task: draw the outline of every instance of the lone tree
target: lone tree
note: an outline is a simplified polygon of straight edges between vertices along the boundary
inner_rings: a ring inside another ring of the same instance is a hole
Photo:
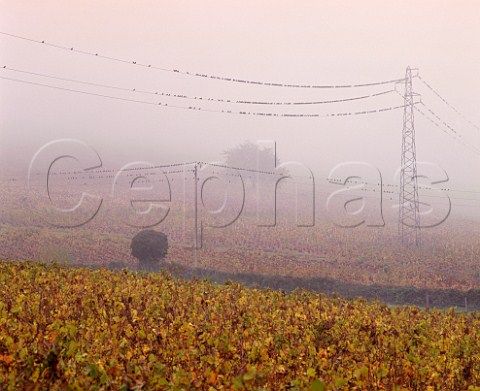
[[[150,271],[157,270],[167,253],[168,249],[168,240],[166,234],[152,230],[143,230],[133,237],[131,244],[131,254],[139,260],[139,269]]]
[[[257,178],[262,181],[275,179],[275,176],[266,173],[276,172],[277,179],[279,175],[287,175],[288,171],[285,169],[278,169],[275,167],[281,163],[273,148],[262,148],[251,142],[247,141],[229,150],[224,151],[225,163],[229,167],[248,169],[246,170],[261,171],[257,175],[250,173],[247,176],[247,172],[240,172],[247,177]]]
[[[261,148],[255,144],[249,141],[245,142],[224,152],[225,159],[225,163],[229,166],[267,171],[273,171],[275,167],[279,162],[275,155],[274,150],[269,148]]]

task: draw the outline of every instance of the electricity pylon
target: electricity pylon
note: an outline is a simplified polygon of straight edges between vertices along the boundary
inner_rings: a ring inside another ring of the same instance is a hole
[[[412,69],[407,66],[405,79],[404,106],[401,163],[399,202],[399,211],[398,230],[401,243],[407,246],[418,246],[420,243],[420,221],[416,155],[414,116],[414,98],[417,94],[414,93],[412,87]]]

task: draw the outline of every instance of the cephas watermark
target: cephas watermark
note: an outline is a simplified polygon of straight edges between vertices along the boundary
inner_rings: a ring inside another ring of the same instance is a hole
[[[221,229],[233,225],[244,215],[248,223],[260,227],[275,227],[278,223],[279,211],[297,227],[314,227],[316,219],[317,204],[324,194],[324,207],[320,215],[339,227],[352,228],[361,226],[383,227],[386,198],[399,200],[395,187],[402,168],[397,169],[391,184],[385,184],[382,174],[378,168],[367,162],[351,161],[341,162],[331,169],[327,178],[317,181],[312,170],[299,161],[277,162],[275,141],[270,140],[256,141],[257,156],[244,167],[230,166],[222,162],[194,162],[157,165],[144,161],[129,162],[117,170],[104,169],[100,155],[88,143],[73,139],[57,139],[40,147],[31,160],[28,173],[28,186],[30,190],[30,204],[40,218],[52,226],[62,228],[75,228],[92,222],[107,202],[111,202],[122,211],[120,219],[123,224],[140,229],[167,226],[175,208],[181,217],[183,244],[188,247],[201,248],[204,228]],[[419,203],[421,228],[430,228],[443,223],[451,213],[451,201],[447,193],[437,186],[450,180],[447,173],[435,163],[418,162],[417,167],[418,177],[413,178],[419,189],[429,192]],[[70,198],[76,199],[73,205],[61,206],[52,189],[61,185]],[[67,162],[77,168],[69,171],[65,169]],[[390,203],[389,208],[399,208],[399,202]],[[425,201],[430,197],[435,197],[435,203]],[[261,151],[272,151],[267,155]],[[267,163],[264,156],[269,156]]]

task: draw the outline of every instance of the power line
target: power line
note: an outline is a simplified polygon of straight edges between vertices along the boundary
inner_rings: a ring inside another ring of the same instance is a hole
[[[214,98],[198,96],[189,96],[182,94],[177,94],[165,92],[152,91],[148,91],[135,88],[128,88],[104,84],[84,81],[76,79],[65,78],[57,76],[11,68],[4,65],[1,69],[19,73],[25,74],[57,80],[92,86],[134,93],[146,94],[160,96],[164,96],[170,98],[175,98],[202,101],[210,101],[235,104],[256,105],[316,105],[338,103],[360,100],[380,96],[394,92],[394,89],[355,97],[339,99],[335,99],[319,101],[288,101],[284,102],[280,101],[239,100],[220,98]]]
[[[156,170],[162,168],[168,168],[184,166],[184,170],[166,171],[161,172],[166,174],[173,173],[193,172],[191,168],[185,172],[185,166],[200,165],[228,169],[245,172],[259,173],[268,175],[279,176],[284,176],[285,174],[272,171],[260,170],[248,168],[231,166],[224,164],[199,161],[191,161],[189,162],[185,162],[139,167],[133,167],[121,169],[99,169],[84,171],[61,171],[57,172],[53,171],[49,174],[54,175],[74,175],[83,174],[85,175],[111,173],[131,171]],[[349,178],[345,181],[338,178],[324,178],[330,185],[334,185],[341,183],[363,184],[372,186],[393,187],[399,187],[399,184],[388,184],[376,182],[361,181]],[[451,192],[460,192],[476,194],[480,194],[480,191],[462,190],[458,190],[447,188],[434,189],[434,188],[422,186],[418,186],[418,190],[439,190]],[[293,177],[312,179],[311,177],[305,175],[301,176],[288,174]],[[239,174],[233,173],[221,173],[222,175],[231,176],[239,176]],[[146,176],[156,175],[155,173],[151,173]],[[247,178],[256,178],[251,176],[250,176]],[[94,178],[101,178],[100,176]]]
[[[378,191],[372,188],[354,188],[344,185],[342,189],[363,192],[390,194],[398,194],[394,191],[388,190],[388,187],[399,187],[398,185],[388,184],[383,184]],[[85,180],[96,180],[111,179],[115,177],[115,175],[104,175],[92,176],[87,172],[83,173],[79,172],[72,172],[75,174],[83,174],[83,177],[74,176],[66,177],[66,181]],[[436,188],[425,187],[419,186],[419,190],[432,191],[441,191],[449,193],[456,192],[465,192],[475,194],[480,194],[480,192],[461,190]],[[175,170],[162,172],[162,174],[171,174],[194,173],[193,168],[185,171],[181,170]],[[220,174],[226,176],[248,178],[255,179],[255,177],[240,174],[216,173],[212,174]],[[450,199],[470,201],[478,202],[480,199],[453,196],[449,196]],[[324,184],[316,183],[315,188],[331,188],[335,183],[328,182]],[[445,198],[442,196],[422,193],[420,197],[439,198]],[[151,181],[155,182],[154,178],[153,179],[143,180],[138,181],[138,183],[147,183]],[[64,174],[69,174],[66,172],[62,172],[58,173],[51,173],[51,175]],[[155,175],[153,174],[141,175],[146,178]],[[158,182],[163,182],[163,179],[159,179]],[[354,183],[360,183],[356,181],[350,181]],[[270,175],[277,175],[279,174],[273,173]],[[369,183],[365,182],[363,183],[366,185]],[[129,175],[130,178],[133,175]]]
[[[362,184],[374,186],[380,187],[378,186],[387,187],[399,187],[399,185],[397,184],[373,183],[365,181],[360,181],[352,179],[348,179],[344,182],[347,183]],[[420,190],[439,190],[451,192],[459,192],[476,194],[480,194],[480,191],[464,190],[459,190],[448,188],[443,188],[437,189],[429,187],[422,186],[418,186],[419,191]],[[326,178],[328,180],[332,182],[333,181],[337,182],[342,184],[343,180],[335,178],[330,179]],[[334,184],[336,183],[331,183]]]
[[[461,139],[461,135],[450,126],[440,119],[440,117],[434,114],[436,118],[439,118],[441,122],[445,124],[444,126],[451,131],[455,132],[455,135],[444,129],[441,124],[437,122],[433,119],[427,114],[416,106],[415,105],[415,110],[417,111],[424,117],[429,121],[436,127],[459,143],[463,146],[470,149],[473,152],[478,155],[480,154],[480,151],[472,145],[468,143]],[[422,106],[426,107],[423,103]],[[434,112],[429,109],[429,111]]]
[[[470,148],[475,154],[480,154],[480,151],[474,146],[463,139],[461,134],[445,121],[430,108],[421,100],[413,107],[418,112],[429,121],[443,132],[465,147]],[[418,103],[423,106],[427,111],[437,119],[440,123],[437,122],[430,117],[423,111],[418,107]],[[400,96],[403,96],[396,90],[393,91]],[[449,131],[453,133],[452,135]],[[449,130],[445,130],[445,128]]]
[[[367,196],[361,193],[374,193],[378,195],[382,194],[386,197],[390,197],[397,194],[396,192],[383,189],[378,191],[366,188],[351,188],[347,186],[341,190],[348,190],[358,192],[358,195],[350,192],[345,195],[352,196],[360,196],[370,198],[381,199],[377,196]],[[66,178],[71,184],[71,181],[85,180],[94,180],[111,179],[115,176],[107,177],[81,178],[76,177]],[[318,189],[332,189],[328,184],[316,184],[315,194],[332,194],[332,192],[324,191],[318,191]],[[478,203],[480,199],[476,198],[469,198],[452,196],[448,195],[449,200],[454,200],[469,201]],[[420,199],[427,198],[437,198],[444,199],[444,196],[422,193],[420,195]],[[160,182],[166,182],[162,179],[156,180],[145,180],[144,179],[136,181],[137,184]],[[194,179],[194,170],[190,170],[187,172],[191,173],[191,179]],[[167,172],[164,174],[180,173],[183,171],[172,171],[171,172]],[[442,191],[442,189],[429,189],[432,190],[438,190]],[[239,177],[239,174],[231,176]],[[172,178],[168,181],[174,182]],[[241,178],[245,178],[243,174]],[[184,178],[186,181],[188,178]],[[86,186],[86,183],[82,184]]]
[[[218,110],[208,109],[198,106],[185,106],[173,105],[162,102],[155,102],[132,99],[97,93],[62,87],[41,83],[24,80],[5,77],[0,76],[0,79],[26,84],[69,92],[82,94],[123,101],[156,106],[166,107],[185,110],[198,111],[202,111],[212,113],[217,113],[237,115],[248,116],[277,117],[288,118],[317,118],[340,117],[353,116],[379,113],[399,109],[404,107],[404,105],[394,106],[361,111],[342,112],[328,113],[324,114],[320,113],[281,113],[269,112],[247,111]]]
[[[444,98],[428,83],[419,75],[418,76],[418,77],[427,88],[428,88],[441,100],[450,108],[455,112],[463,119],[478,130],[480,130],[480,127],[467,118],[467,117],[457,109]]]
[[[277,172],[230,166],[225,164],[196,161],[191,162],[186,162],[140,167],[135,167],[120,169],[100,169],[85,171],[65,171],[51,172],[50,175],[57,176],[68,176],[66,180],[78,179],[78,175],[83,175],[83,179],[109,179],[115,177],[115,173],[131,171],[140,171],[157,170],[161,168],[170,168],[184,166],[184,170],[177,170],[161,171],[162,174],[169,174],[188,173],[193,172],[192,168],[185,170],[186,166],[209,166],[251,173],[259,173],[267,175],[282,177],[287,174]],[[381,187],[383,193],[392,194],[396,192],[387,190],[389,188],[398,188],[399,184],[391,184],[362,181],[351,179],[344,180],[335,178],[323,178],[329,183],[323,184],[316,183],[316,187],[328,187],[339,184],[361,184],[368,185],[372,187]],[[464,190],[459,190],[448,188],[435,188],[423,186],[418,186],[418,190],[452,192],[476,194],[480,194],[480,191]],[[245,176],[245,174],[218,172],[213,172],[213,174],[219,174],[227,176],[256,179],[256,176]],[[291,175],[288,176],[306,179],[312,179],[311,176],[307,176]],[[477,199],[458,197],[451,197],[452,199],[471,200]],[[364,188],[359,189],[359,191],[366,191],[375,192],[375,190]],[[157,173],[147,173],[142,176],[155,176]],[[429,197],[441,197],[432,195],[423,195]],[[91,174],[101,174],[96,176]],[[108,175],[100,175],[102,174],[110,174]],[[37,175],[42,175],[38,172]],[[349,190],[349,187],[344,188]]]
[[[199,162],[199,164],[204,165],[221,168],[227,169],[231,169],[235,170],[248,172],[259,173],[269,175],[283,176],[284,174],[271,171],[260,170],[247,168],[235,167],[217,163]]]
[[[434,120],[423,111],[417,107],[415,107],[416,111],[419,113],[426,119],[430,122],[436,127],[444,133],[448,135],[450,137],[464,146],[467,146],[463,143],[464,142],[457,137],[458,136],[453,135],[442,127],[439,123]]]
[[[195,165],[202,166],[209,166],[240,171],[258,173],[270,175],[280,176],[284,176],[285,174],[272,171],[260,170],[248,168],[237,167],[231,166],[224,164],[207,162],[197,161],[192,161],[190,162],[186,162],[176,163],[161,165],[157,165],[141,167],[134,167],[123,169],[105,169],[89,170],[88,172],[76,171],[69,171],[51,172],[50,175],[72,175],[85,173],[86,174],[94,174],[111,173],[119,171],[130,171],[153,170],[161,168],[167,168],[174,167]],[[178,173],[183,171],[179,170],[172,172]]]
[[[424,101],[421,101],[420,104],[431,114],[444,125],[444,126],[457,135],[459,136],[457,137],[462,137],[455,129],[448,124],[441,118],[431,109],[422,102]]]
[[[68,47],[47,42],[44,40],[38,40],[18,35],[0,31],[1,35],[51,47],[62,50],[84,55],[96,57],[108,60],[166,72],[211,80],[217,80],[235,83],[248,84],[262,86],[290,88],[300,88],[304,89],[315,88],[321,89],[350,88],[368,87],[389,84],[403,81],[406,79],[396,79],[366,83],[354,84],[332,85],[304,84],[296,84],[280,83],[242,79],[188,71],[176,69],[172,69],[156,66],[148,63],[144,64],[136,61],[129,60],[103,55],[99,53],[75,49],[73,46]]]
[[[431,109],[422,102],[420,102],[422,106],[426,108],[429,113],[431,114],[438,120],[446,127],[451,131],[456,134],[458,135],[459,138],[462,138],[463,144],[468,147],[469,147],[473,150],[474,150],[478,153],[480,153],[480,149],[479,151],[475,146],[468,142],[463,138],[461,134],[458,134],[458,132],[451,126],[447,123],[438,115]]]

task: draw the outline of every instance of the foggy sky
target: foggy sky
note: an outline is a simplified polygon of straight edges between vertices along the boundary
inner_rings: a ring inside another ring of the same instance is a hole
[[[408,65],[419,69],[422,77],[471,120],[479,125],[480,79],[480,3],[476,1],[230,1],[163,2],[143,1],[0,1],[0,31],[110,56],[173,69],[261,81],[308,84],[350,84],[402,78]],[[344,161],[365,161],[378,167],[388,183],[393,183],[393,174],[400,164],[402,110],[356,117],[336,118],[266,118],[166,108],[72,93],[0,80],[0,162],[3,171],[26,173],[31,158],[42,145],[57,138],[75,138],[86,142],[98,151],[106,168],[117,168],[133,160],[146,160],[156,164],[197,160],[220,160],[223,151],[247,140],[275,139],[280,159],[304,162],[318,176],[325,176],[337,164]],[[392,89],[393,85],[330,91],[265,87],[198,78],[85,56],[0,35],[1,66],[126,88],[228,99],[292,101],[339,99]],[[441,165],[451,178],[450,187],[480,191],[479,157],[455,141],[416,113],[417,159]],[[310,107],[286,107],[256,106],[250,110],[284,112],[342,112],[401,105],[403,99],[394,93],[370,100]],[[425,102],[466,140],[480,150],[480,131],[467,123],[415,79],[414,87]],[[154,97],[51,80],[0,70],[2,76],[132,99],[155,101]],[[213,109],[249,110],[246,106],[204,102],[202,106]],[[161,98],[164,102],[188,106],[192,103],[181,99]]]

